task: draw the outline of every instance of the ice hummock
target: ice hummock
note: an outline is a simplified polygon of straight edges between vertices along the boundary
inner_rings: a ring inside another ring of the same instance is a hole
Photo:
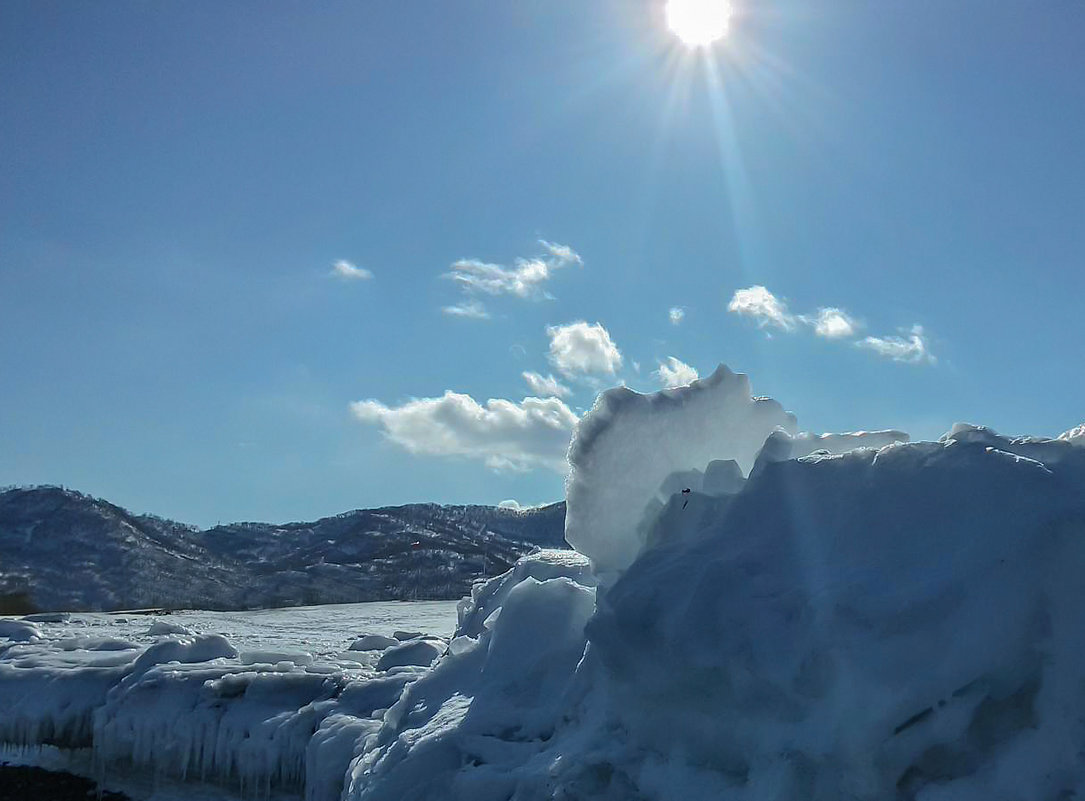
[[[49,640],[48,630],[11,626],[25,641],[0,646],[0,700],[17,714],[0,719],[0,739],[28,744],[61,740],[91,746],[104,766],[140,765],[164,773],[240,781],[250,792],[294,787],[312,800],[732,799],[736,801],[1002,801],[1071,799],[1085,794],[1085,501],[1085,450],[1075,429],[1058,438],[1006,437],[981,426],[959,424],[937,442],[910,442],[898,431],[827,435],[797,433],[797,420],[774,401],[750,398],[748,380],[721,367],[709,380],[647,397],[619,389],[604,394],[579,428],[572,448],[567,531],[578,552],[538,552],[476,589],[460,604],[458,628],[447,644],[425,637],[365,641],[374,650],[347,650],[353,638],[344,631],[341,659],[289,660],[289,649],[265,651],[255,662],[226,643],[178,632],[137,648]]]
[[[603,583],[629,566],[646,545],[649,531],[663,505],[677,491],[703,492],[707,469],[709,495],[738,491],[741,477],[756,467],[757,458],[766,456],[766,445],[774,460],[794,458],[818,451],[840,453],[862,447],[877,447],[909,439],[900,431],[858,432],[843,434],[798,434],[796,417],[771,398],[751,397],[749,379],[720,365],[712,375],[685,386],[645,395],[621,386],[602,393],[578,426],[569,453],[571,470],[567,485],[566,541],[590,560]]]

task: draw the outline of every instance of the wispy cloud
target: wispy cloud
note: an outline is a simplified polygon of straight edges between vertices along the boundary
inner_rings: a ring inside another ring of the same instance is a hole
[[[378,426],[388,439],[412,453],[463,457],[482,460],[492,469],[522,471],[542,466],[563,474],[568,468],[565,456],[578,417],[558,398],[526,398],[518,403],[503,399],[490,399],[483,405],[468,395],[446,391],[442,397],[413,399],[397,407],[390,407],[376,400],[357,401],[351,404],[351,412],[360,421]]]
[[[338,278],[346,280],[367,280],[373,278],[373,273],[369,270],[358,266],[346,260],[338,260],[333,265],[331,275]]]
[[[868,349],[883,357],[896,361],[917,364],[923,363],[934,364],[937,360],[930,351],[928,342],[921,325],[915,325],[909,330],[902,332],[903,336],[893,336],[879,337],[869,336],[855,344],[859,347]]]
[[[583,265],[583,260],[571,247],[543,240],[539,240],[544,253],[530,258],[518,258],[511,267],[485,262],[475,259],[462,259],[452,264],[450,270],[443,277],[455,281],[469,299],[459,305],[446,307],[446,310],[470,308],[472,313],[459,315],[483,320],[490,315],[476,313],[485,310],[477,295],[499,296],[507,295],[530,300],[546,299],[553,297],[545,290],[545,285],[557,270],[573,265]]]
[[[786,301],[776,297],[764,286],[756,285],[745,289],[740,289],[735,292],[728,306],[728,311],[754,319],[760,327],[773,327],[788,331],[794,331],[799,320],[789,312]]]
[[[566,377],[595,374],[614,375],[622,364],[622,356],[607,330],[600,323],[588,324],[582,320],[567,325],[549,326],[546,330],[550,340],[548,359]]]
[[[527,384],[530,392],[534,395],[541,397],[568,397],[571,393],[570,388],[562,384],[551,374],[544,376],[536,372],[524,371],[522,376]]]
[[[673,388],[688,385],[699,378],[698,370],[674,357],[671,356],[664,362],[660,362],[657,370],[653,372],[664,388]]]
[[[471,319],[488,319],[490,316],[483,304],[473,299],[469,299],[459,304],[442,307],[442,313],[450,316]]]
[[[671,324],[676,326],[681,324],[683,322],[685,315],[685,308],[676,306],[670,308],[668,314],[669,320]]]

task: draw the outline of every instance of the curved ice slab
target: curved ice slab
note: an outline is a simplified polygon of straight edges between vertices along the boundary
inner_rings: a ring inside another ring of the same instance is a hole
[[[751,398],[748,378],[720,365],[712,375],[686,386],[643,395],[621,386],[601,394],[590,412],[579,422],[569,453],[571,470],[567,485],[566,541],[589,558],[602,583],[608,584],[617,573],[628,567],[648,543],[657,515],[672,495],[685,491],[717,496],[740,491],[743,476],[753,469],[757,460],[780,461],[820,451],[838,454],[858,448],[874,448],[908,440],[908,434],[894,430],[837,434],[796,433],[796,417],[771,398]]]
[[[600,576],[627,568],[644,547],[646,510],[669,475],[678,471],[704,467],[714,460],[735,460],[744,473],[749,471],[767,436],[778,428],[795,434],[796,418],[773,399],[751,397],[748,377],[720,365],[712,375],[686,386],[645,395],[621,386],[603,393],[578,425],[569,452],[571,471],[567,484],[566,541],[589,559]]]

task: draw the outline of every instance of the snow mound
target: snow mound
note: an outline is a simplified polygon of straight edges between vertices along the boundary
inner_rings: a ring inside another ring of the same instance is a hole
[[[837,454],[859,448],[876,448],[909,439],[905,432],[891,431],[796,435],[796,418],[773,399],[751,397],[748,378],[721,365],[711,376],[680,387],[646,395],[621,387],[604,392],[578,424],[569,453],[571,471],[567,484],[566,541],[590,560],[601,582],[608,584],[631,563],[649,542],[649,534],[660,511],[673,494],[695,492],[716,496],[737,492],[759,458],[780,461],[822,451]]]
[[[377,663],[377,670],[384,671],[397,667],[412,666],[427,667],[446,650],[446,644],[440,640],[419,638],[403,642],[384,651]]]
[[[545,767],[534,765],[561,721],[562,712],[569,704],[575,670],[584,650],[584,627],[594,610],[594,590],[563,576],[542,581],[527,576],[506,593],[501,615],[490,628],[457,653],[447,655],[427,674],[406,687],[400,699],[389,709],[378,732],[367,740],[364,750],[352,761],[343,797],[355,801],[398,801],[402,799],[505,799],[513,797],[523,775],[545,774]]]
[[[60,640],[56,644],[59,649],[65,651],[122,651],[140,648],[137,644],[127,640],[117,638],[89,636],[91,637],[77,637]]]
[[[264,664],[269,665],[283,665],[307,667],[313,665],[314,661],[313,655],[307,652],[287,651],[247,650],[240,653],[238,660],[242,665]]]
[[[71,618],[71,614],[67,612],[47,612],[43,613],[37,613],[26,615],[21,619],[35,623],[67,623]]]
[[[12,642],[28,642],[43,638],[42,632],[36,624],[32,622],[24,620],[20,620],[0,619],[0,638],[5,638]]]
[[[192,635],[197,633],[190,628],[183,625],[162,621],[154,621],[145,632],[145,636]]]
[[[348,650],[357,651],[382,651],[388,648],[399,645],[400,640],[382,635],[372,634],[368,634],[356,639],[350,646]]]
[[[598,575],[626,569],[644,547],[646,536],[643,523],[661,485],[673,472],[703,467],[713,460],[735,460],[742,471],[747,473],[768,435],[778,427],[792,434],[796,429],[795,417],[772,399],[751,397],[748,378],[721,365],[712,375],[686,386],[645,395],[621,386],[602,393],[579,423],[569,452],[571,470],[567,485],[566,541],[591,560]]]
[[[133,673],[138,675],[159,664],[173,662],[184,664],[205,662],[220,658],[236,658],[239,652],[222,635],[200,635],[188,637],[180,637],[162,640],[146,649],[136,660],[133,667]]]
[[[459,622],[455,633],[456,637],[477,638],[492,625],[507,596],[512,589],[527,578],[543,581],[561,577],[568,578],[581,585],[590,587],[596,585],[589,561],[576,551],[548,549],[543,549],[519,559],[512,569],[492,579],[474,584],[471,597],[462,599],[457,608]]]

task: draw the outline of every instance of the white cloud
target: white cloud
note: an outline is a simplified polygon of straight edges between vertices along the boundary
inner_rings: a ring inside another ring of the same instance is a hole
[[[335,277],[348,280],[366,280],[370,279],[374,276],[370,270],[360,267],[346,260],[339,260],[334,263],[331,273]]]
[[[567,325],[547,327],[546,331],[550,338],[549,360],[564,376],[571,377],[578,374],[602,374],[613,375],[622,364],[622,356],[606,329],[599,323],[590,325],[582,320]]]
[[[521,505],[516,499],[507,499],[501,501],[497,504],[498,508],[507,509],[514,511],[522,511],[523,507]]]
[[[833,307],[825,307],[819,309],[815,318],[802,317],[803,322],[813,326],[816,335],[831,339],[840,339],[854,336],[860,326],[857,321],[841,309]]]
[[[451,272],[445,275],[458,282],[466,291],[483,293],[490,295],[511,294],[522,298],[530,298],[544,296],[541,286],[550,276],[550,270],[544,261],[536,259],[528,260],[518,260],[514,268],[506,268],[499,265],[472,259],[465,259],[453,263]]]
[[[473,319],[489,319],[490,317],[483,304],[473,299],[469,299],[459,304],[443,307],[442,311],[447,315],[464,318]]]
[[[685,315],[685,309],[682,307],[671,307],[668,314],[670,323],[677,326],[683,322]]]
[[[379,426],[387,438],[412,453],[475,458],[498,470],[527,470],[541,466],[564,474],[568,468],[565,456],[578,417],[558,398],[526,398],[518,403],[503,399],[489,399],[483,406],[468,395],[446,391],[442,397],[413,399],[397,407],[389,407],[375,400],[358,401],[351,404],[352,413],[359,420]]]
[[[541,397],[568,397],[572,391],[566,386],[562,384],[551,374],[544,376],[536,372],[524,371],[522,375],[532,394]]]
[[[729,311],[754,318],[760,327],[772,326],[793,332],[799,324],[811,328],[815,335],[834,340],[852,340],[856,346],[871,350],[883,357],[902,362],[935,364],[937,360],[931,353],[922,327],[918,325],[902,331],[902,336],[868,337],[857,341],[853,340],[863,326],[856,318],[838,307],[820,307],[815,315],[791,314],[786,304],[763,286],[757,285],[737,290],[728,306]]]
[[[699,375],[696,369],[672,356],[664,362],[659,363],[659,368],[653,373],[665,388],[673,388],[687,385],[698,379]]]
[[[506,295],[535,300],[552,297],[544,288],[556,270],[572,265],[583,265],[583,260],[571,247],[542,240],[538,240],[545,253],[531,258],[518,258],[511,268],[474,259],[463,259],[451,264],[451,270],[443,276],[454,280],[469,297],[481,294],[493,296]],[[471,300],[457,306],[449,306],[445,310],[469,308],[483,313],[460,314],[477,318],[488,317],[480,301]]]
[[[916,324],[908,331],[904,332],[904,336],[868,337],[856,343],[857,346],[871,350],[881,356],[895,361],[911,363],[935,363],[936,359],[930,351],[922,326]]]
[[[735,292],[728,306],[728,311],[755,319],[760,327],[772,326],[788,331],[795,330],[797,318],[788,311],[786,303],[775,296],[764,286],[756,285],[745,289],[740,289]]]

